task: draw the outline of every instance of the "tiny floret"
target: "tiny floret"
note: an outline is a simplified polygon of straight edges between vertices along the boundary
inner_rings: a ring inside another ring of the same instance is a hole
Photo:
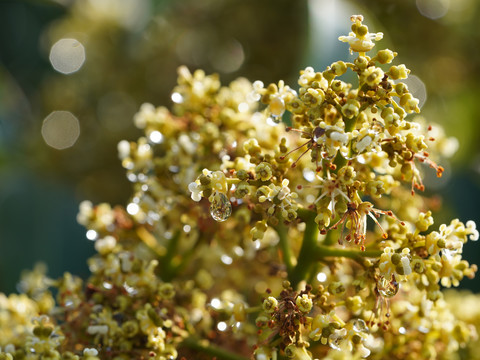
[[[383,39],[383,33],[369,33],[367,26],[362,24],[363,16],[359,15],[355,15],[351,17],[352,25],[352,32],[350,32],[348,36],[340,36],[339,39],[340,41],[349,43],[351,53],[355,52],[364,53],[371,50],[375,45],[373,40],[377,41]]]

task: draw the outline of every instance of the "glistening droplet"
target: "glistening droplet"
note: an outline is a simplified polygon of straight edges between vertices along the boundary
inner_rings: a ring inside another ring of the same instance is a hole
[[[281,117],[285,111],[285,102],[281,97],[277,96],[271,100],[269,105],[270,109],[271,115],[275,117]]]
[[[328,344],[330,347],[331,348],[335,350],[341,350],[340,344],[343,339],[341,336],[337,335],[331,335],[328,339]]]
[[[227,197],[224,193],[216,192],[213,196],[213,200],[210,206],[210,213],[212,217],[215,221],[222,222],[228,219],[232,212],[232,205]]]
[[[352,326],[354,331],[355,330],[357,332],[369,332],[369,330],[364,320],[362,319],[357,319],[353,320]]]
[[[394,276],[392,274],[391,280],[389,280],[382,276],[377,280],[377,288],[380,295],[386,298],[390,298],[396,295],[399,289],[399,285]]]

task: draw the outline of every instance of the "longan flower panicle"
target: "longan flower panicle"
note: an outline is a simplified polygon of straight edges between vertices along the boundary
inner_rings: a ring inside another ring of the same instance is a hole
[[[436,164],[440,156],[450,156],[459,144],[411,113],[419,112],[419,104],[402,81],[411,73],[405,65],[390,65],[397,54],[387,48],[367,57],[382,33],[370,33],[359,14],[352,17],[352,33],[339,38],[359,54],[353,62],[336,61],[321,72],[308,67],[300,72],[297,92],[281,81],[267,85],[240,79],[222,87],[218,76],[179,67],[177,85],[172,92],[173,109],[143,103],[133,120],[145,134],[136,141],[121,141],[117,151],[134,191],[126,207],[81,202],[78,222],[84,225],[97,253],[87,261],[92,276],[84,280],[67,273],[56,281],[47,278],[42,268],[22,277],[20,296],[0,297],[0,358],[95,360],[103,358],[148,358],[160,360],[197,356],[197,352],[228,358],[254,355],[258,360],[295,359],[424,358],[451,357],[476,336],[470,319],[456,319],[443,299],[441,287],[457,286],[464,277],[473,277],[477,269],[462,258],[463,243],[480,238],[474,222],[454,220],[433,230],[432,200],[410,196],[402,181],[411,182],[412,189],[423,189],[420,162],[435,169],[439,177],[444,169]],[[361,249],[347,249],[334,244],[338,235],[340,243],[353,240]],[[351,84],[343,76],[349,70],[358,80]],[[49,286],[58,288],[56,307]],[[375,224],[369,231],[366,217],[373,219]],[[41,314],[40,318],[32,325],[30,319]],[[290,126],[280,124],[287,116]]]

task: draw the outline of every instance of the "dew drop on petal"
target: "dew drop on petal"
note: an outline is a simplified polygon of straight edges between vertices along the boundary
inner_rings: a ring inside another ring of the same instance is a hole
[[[212,202],[210,206],[210,213],[212,217],[215,221],[222,222],[227,220],[230,216],[232,212],[232,206],[228,198],[225,194],[221,193],[216,193]]]
[[[353,328],[356,332],[368,332],[369,330],[364,320],[362,319],[355,319],[352,326]]]
[[[281,117],[271,115],[271,116],[266,119],[267,124],[271,126],[277,126],[280,122]]]
[[[386,298],[390,298],[396,295],[399,289],[399,285],[395,279],[393,278],[389,280],[382,276],[378,281],[377,279],[377,287],[380,295]]]
[[[285,102],[281,97],[277,96],[271,100],[269,105],[271,114],[276,117],[281,117],[285,111]]]
[[[331,348],[335,350],[341,350],[340,343],[342,339],[341,337],[337,336],[330,336],[328,339],[328,344],[330,347]]]

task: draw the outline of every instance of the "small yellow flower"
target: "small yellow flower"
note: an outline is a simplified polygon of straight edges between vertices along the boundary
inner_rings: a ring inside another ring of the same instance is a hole
[[[362,24],[363,16],[359,15],[354,15],[351,17],[352,25],[352,32],[350,32],[348,36],[340,36],[339,40],[343,42],[348,42],[350,46],[350,52],[353,53],[353,52],[364,53],[371,50],[375,45],[373,40],[377,41],[383,39],[383,33],[369,33],[367,26]]]

